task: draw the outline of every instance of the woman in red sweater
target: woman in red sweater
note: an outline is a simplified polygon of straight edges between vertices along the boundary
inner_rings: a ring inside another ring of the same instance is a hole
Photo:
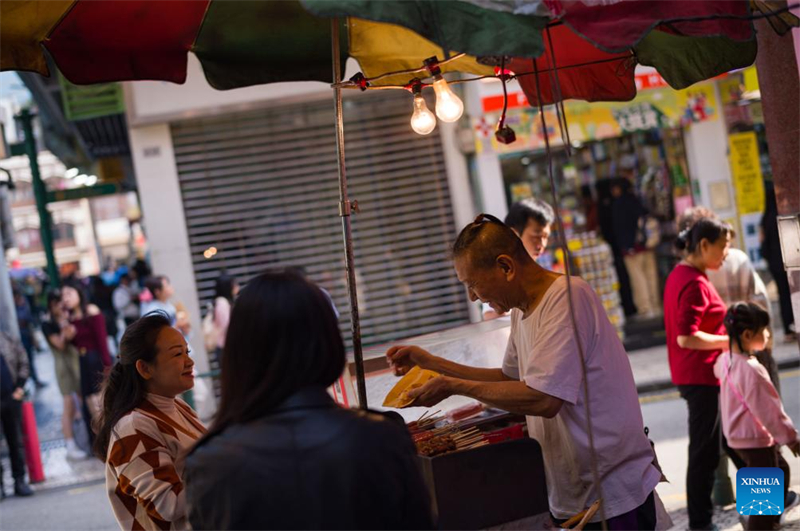
[[[84,414],[88,412],[92,420],[98,418],[101,408],[100,395],[102,378],[107,368],[111,366],[111,358],[109,350],[104,318],[98,307],[86,302],[85,294],[78,286],[63,286],[62,293],[62,301],[68,313],[70,323],[76,330],[70,342],[78,351],[80,355],[79,361],[81,386],[81,393],[85,408]],[[91,426],[87,417],[87,427]]]
[[[664,295],[664,310],[667,344],[672,380],[687,403],[689,412],[689,457],[686,487],[690,529],[712,529],[713,504],[711,498],[715,470],[718,464],[721,438],[718,420],[719,380],[714,376],[713,366],[718,355],[729,346],[724,326],[725,304],[705,274],[706,269],[716,270],[721,266],[727,254],[733,234],[731,227],[718,219],[704,218],[679,234],[675,245],[686,253],[685,257],[671,272],[666,283]]]

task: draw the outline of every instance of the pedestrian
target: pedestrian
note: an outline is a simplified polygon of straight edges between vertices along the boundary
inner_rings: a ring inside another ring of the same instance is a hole
[[[26,298],[20,291],[14,289],[13,294],[21,342],[28,358],[28,363],[30,376],[37,388],[43,388],[47,384],[39,379],[35,363],[35,345],[33,331],[34,316]]]
[[[766,370],[754,356],[755,352],[762,350],[769,341],[769,315],[759,304],[742,302],[730,306],[725,317],[725,326],[730,340],[729,349],[718,357],[714,366],[714,373],[721,380],[720,401],[722,426],[729,445],[740,455],[748,467],[778,467],[783,470],[784,514],[800,502],[797,493],[789,490],[790,480],[790,468],[780,451],[780,445],[786,445],[795,456],[800,456],[800,440],[796,429],[784,409],[779,396]],[[748,530],[776,529],[780,521],[780,515],[750,515],[746,526]]]
[[[547,248],[552,229],[552,224],[554,220],[554,212],[551,206],[544,201],[534,198],[527,198],[512,205],[504,221],[520,238],[532,259],[538,261]],[[483,304],[482,311],[484,320],[489,320],[501,317],[501,314],[497,314],[488,304]]]
[[[135,272],[137,281],[140,289],[144,289],[146,279],[152,275],[152,270],[145,258],[144,254],[138,250],[136,259],[131,269],[131,270]]]
[[[775,281],[779,297],[780,312],[784,333],[784,342],[789,343],[797,341],[791,297],[791,291],[786,270],[784,266],[777,222],[778,210],[773,181],[764,180],[766,201],[764,213],[761,220],[761,253],[768,265],[770,273]]]
[[[624,260],[623,251],[617,239],[613,221],[613,206],[614,198],[612,194],[612,186],[618,179],[600,179],[595,185],[598,197],[597,206],[597,220],[602,237],[609,245],[612,251],[613,261],[619,284],[619,295],[625,316],[628,317],[637,314],[637,309],[634,303],[631,282]]]
[[[70,342],[75,338],[77,331],[76,327],[69,322],[68,315],[63,304],[61,291],[56,289],[49,292],[47,297],[48,319],[42,323],[42,331],[53,355],[57,382],[63,399],[62,420],[62,430],[66,444],[68,459],[84,459],[89,456],[78,447],[75,441],[73,422],[80,415],[76,408],[76,398],[81,396],[80,361],[80,355],[77,348]]]
[[[104,317],[95,305],[87,303],[83,290],[76,286],[63,286],[62,291],[62,301],[67,312],[69,322],[75,329],[75,335],[68,342],[77,349],[80,356],[80,370],[81,392],[84,408],[84,416],[90,436],[92,435],[92,420],[98,417],[100,410],[100,387],[104,372],[111,364],[111,357],[108,347],[107,334]]]
[[[22,418],[21,405],[24,398],[24,385],[29,376],[29,367],[27,354],[20,341],[15,339],[4,331],[0,331],[0,423],[8,449],[14,483],[14,495],[23,497],[32,495],[33,491],[25,480],[26,470],[24,450],[21,432],[22,428]],[[0,462],[0,499],[5,498],[2,464]]]
[[[102,406],[94,448],[95,455],[106,463],[106,489],[115,516],[122,530],[147,529],[189,529],[186,514],[185,494],[182,476],[185,453],[205,431],[196,414],[178,395],[191,389],[194,383],[193,366],[187,343],[179,331],[171,327],[169,318],[163,312],[153,312],[141,318],[128,327],[121,340],[119,359],[109,373],[103,385]]]
[[[147,295],[142,297],[140,313],[143,316],[155,311],[165,312],[170,320],[171,326],[176,326],[177,322],[177,310],[174,304],[170,300],[174,293],[174,289],[171,284],[169,278],[163,275],[159,275],[148,277],[145,281],[145,287]]]
[[[119,284],[114,290],[112,294],[112,300],[118,321],[122,321],[123,325],[122,329],[126,328],[140,317],[139,297],[139,290],[132,278],[131,273],[125,273],[120,276]]]
[[[345,349],[336,317],[327,298],[317,286],[293,273],[265,273],[247,282],[233,307],[222,362],[222,401],[213,425],[187,458],[185,477],[190,523],[196,529],[433,529],[428,492],[420,472],[413,443],[405,426],[378,413],[341,408],[333,401],[326,389],[340,377],[346,366]]]
[[[117,323],[117,315],[113,303],[113,286],[106,283],[102,276],[93,276],[89,278],[89,286],[90,302],[98,307],[103,317],[106,328],[107,342],[109,339],[115,349],[117,345],[117,336],[118,332]],[[115,280],[111,275],[110,280]]]
[[[644,318],[653,318],[659,314],[660,299],[655,252],[647,246],[647,238],[645,228],[648,212],[642,201],[634,192],[630,181],[626,178],[620,178],[612,182],[611,191],[612,198],[611,209],[612,230],[615,236],[615,242],[622,254],[624,264],[631,282],[632,295],[637,311],[637,316]]]
[[[682,398],[687,401],[689,413],[689,458],[687,470],[686,487],[690,529],[712,529],[713,506],[711,497],[715,474],[720,454],[721,435],[718,421],[719,397],[719,382],[714,374],[713,366],[717,356],[729,345],[724,325],[725,305],[706,275],[706,271],[720,268],[728,252],[733,232],[730,226],[718,219],[704,218],[680,232],[676,240],[677,249],[685,252],[685,257],[673,270],[667,279],[664,296],[665,329],[672,382],[677,386]],[[741,459],[728,449],[722,442],[735,464]]]
[[[548,271],[536,264],[514,232],[496,218],[483,214],[460,232],[452,250],[456,274],[467,290],[470,300],[486,302],[498,313],[511,312],[511,329],[502,368],[479,368],[462,365],[436,356],[416,346],[394,346],[387,351],[387,359],[397,375],[405,374],[415,366],[442,374],[408,393],[416,405],[428,408],[453,395],[463,395],[501,409],[526,416],[529,436],[537,440],[542,447],[550,510],[557,527],[601,498],[593,479],[593,468],[602,471],[602,501],[604,508],[585,529],[600,529],[603,511],[610,529],[654,529],[666,525],[666,521],[657,522],[662,506],[655,489],[661,477],[652,448],[644,432],[642,416],[629,359],[599,297],[585,281]],[[591,389],[591,417],[587,416],[584,386]]]
[[[227,274],[223,274],[216,280],[215,291],[215,297],[213,305],[214,309],[214,326],[216,330],[217,343],[215,351],[219,360],[225,345],[225,340],[230,320],[231,309],[235,298],[238,294],[240,288],[235,278]]]
[[[706,269],[706,275],[717,291],[726,307],[741,301],[759,303],[771,316],[771,303],[766,286],[746,253],[739,249],[731,247],[721,267],[716,270]],[[772,354],[772,339],[763,350],[756,353],[756,357],[768,371],[773,384],[780,394],[780,382],[777,365]],[[678,225],[682,228],[689,228],[698,220],[704,218],[718,219],[717,215],[711,210],[701,206],[697,206],[685,211]]]

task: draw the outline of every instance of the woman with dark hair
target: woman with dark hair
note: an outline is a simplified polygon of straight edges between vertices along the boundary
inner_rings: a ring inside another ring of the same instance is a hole
[[[433,527],[428,496],[416,463],[415,448],[405,427],[379,414],[340,408],[329,396],[326,389],[342,374],[347,359],[338,324],[327,298],[318,287],[293,273],[266,273],[248,282],[233,308],[222,361],[222,399],[215,422],[187,459],[185,476],[190,523],[194,529],[416,529]]]
[[[68,315],[62,302],[62,292],[56,288],[47,294],[48,319],[40,326],[53,355],[57,383],[63,398],[62,429],[67,449],[67,457],[71,459],[83,459],[89,456],[78,447],[74,439],[73,420],[77,417],[76,398],[81,395],[80,356],[77,348],[70,343],[76,334],[76,327],[69,323]]]
[[[95,455],[106,463],[106,483],[108,495],[116,518],[122,529],[188,529],[185,497],[182,478],[184,457],[187,451],[205,431],[194,411],[177,396],[194,387],[193,362],[186,342],[181,333],[170,325],[170,318],[164,313],[156,311],[141,318],[127,328],[121,340],[119,358],[103,384],[103,406],[94,447]]]
[[[62,302],[66,311],[69,322],[75,329],[69,343],[77,349],[80,356],[79,364],[80,372],[81,394],[85,403],[85,411],[91,419],[96,418],[100,410],[99,394],[104,371],[111,365],[111,357],[109,352],[105,320],[98,307],[88,303],[85,294],[79,287],[69,285],[62,287]]]
[[[724,325],[726,306],[706,275],[706,270],[718,270],[726,258],[733,232],[730,226],[716,218],[703,218],[680,232],[676,241],[676,247],[685,253],[684,258],[673,270],[667,278],[664,295],[664,312],[668,354],[672,380],[687,403],[689,411],[689,460],[687,470],[687,497],[690,529],[711,529],[713,508],[711,497],[715,474],[720,454],[721,435],[718,420],[719,396],[719,382],[713,370],[716,357],[729,345]]]

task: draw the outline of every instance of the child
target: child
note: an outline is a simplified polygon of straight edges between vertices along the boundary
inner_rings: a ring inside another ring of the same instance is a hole
[[[787,414],[765,368],[758,362],[753,353],[764,349],[769,340],[769,315],[762,307],[754,303],[740,303],[733,304],[728,310],[724,322],[730,341],[730,352],[723,352],[715,362],[714,373],[720,380],[720,402],[723,431],[730,447],[739,454],[749,467],[780,467],[784,472],[785,512],[798,503],[798,495],[788,490],[790,482],[790,467],[780,453],[778,445],[787,445],[795,455],[800,454],[800,442],[797,431]],[[779,523],[781,516],[757,515],[749,517],[747,529],[771,529]]]

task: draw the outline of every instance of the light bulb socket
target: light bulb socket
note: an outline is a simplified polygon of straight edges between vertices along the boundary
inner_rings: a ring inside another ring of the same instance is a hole
[[[427,69],[433,77],[437,79],[441,78],[441,70],[438,59],[435,55],[431,57],[424,60],[424,64]]]
[[[505,126],[501,126],[495,133],[495,137],[499,143],[508,145],[516,141],[516,135],[512,128]]]
[[[422,89],[422,81],[418,78],[413,78],[406,87],[408,90],[409,88],[413,95],[421,95]]]
[[[367,79],[362,72],[358,72],[358,73],[351,77],[349,81],[357,85],[362,92],[367,90],[370,85]]]

